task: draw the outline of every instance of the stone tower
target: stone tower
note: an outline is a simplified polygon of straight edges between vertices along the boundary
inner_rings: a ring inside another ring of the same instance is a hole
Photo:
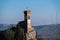
[[[26,26],[26,40],[37,40],[36,37],[36,33],[34,29],[31,24],[30,16],[31,12],[30,10],[26,10],[28,11],[24,11],[24,19]]]

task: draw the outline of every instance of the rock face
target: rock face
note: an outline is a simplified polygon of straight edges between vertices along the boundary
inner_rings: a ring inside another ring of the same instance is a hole
[[[31,29],[30,31],[26,33],[27,40],[37,40],[36,37],[36,33],[34,29]]]
[[[16,24],[24,29],[25,40],[37,40],[36,37],[36,33],[33,27],[32,26],[30,20],[31,22],[30,17],[31,11],[29,10],[25,11],[24,12],[24,21],[18,22],[20,23]]]

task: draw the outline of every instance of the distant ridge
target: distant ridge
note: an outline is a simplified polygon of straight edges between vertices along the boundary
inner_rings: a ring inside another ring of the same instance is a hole
[[[60,39],[60,24],[57,24],[57,31],[56,32],[56,33],[54,31],[56,30],[54,27],[55,27],[55,24],[51,24],[49,25],[42,25],[36,26],[34,27],[37,33],[37,37],[41,38],[39,37],[44,38],[45,37],[49,39],[49,38],[54,39],[53,38],[54,33],[57,35],[55,35],[56,37],[56,39]],[[49,37],[49,36],[50,36],[51,37]]]
[[[0,31],[6,30],[12,27],[13,25],[15,28],[16,24],[0,24]]]

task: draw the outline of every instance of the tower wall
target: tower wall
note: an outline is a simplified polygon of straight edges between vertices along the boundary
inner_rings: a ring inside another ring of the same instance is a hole
[[[24,20],[26,21],[27,31],[27,32],[32,28],[31,23],[30,17],[31,11],[29,9],[28,11],[24,11]]]
[[[31,18],[30,20],[31,11],[29,10],[25,11],[24,12],[24,20],[26,23],[27,32],[26,35],[26,40],[37,40],[36,37],[36,33],[34,29],[31,24]]]

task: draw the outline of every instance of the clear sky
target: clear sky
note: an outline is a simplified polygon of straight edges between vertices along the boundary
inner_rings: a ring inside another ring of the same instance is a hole
[[[57,23],[60,24],[60,0],[0,0],[0,24],[16,24],[20,21],[24,20],[24,16],[23,11],[28,9],[31,10],[31,21],[32,25],[42,25],[51,24],[55,24],[56,22],[56,12],[57,14]]]

